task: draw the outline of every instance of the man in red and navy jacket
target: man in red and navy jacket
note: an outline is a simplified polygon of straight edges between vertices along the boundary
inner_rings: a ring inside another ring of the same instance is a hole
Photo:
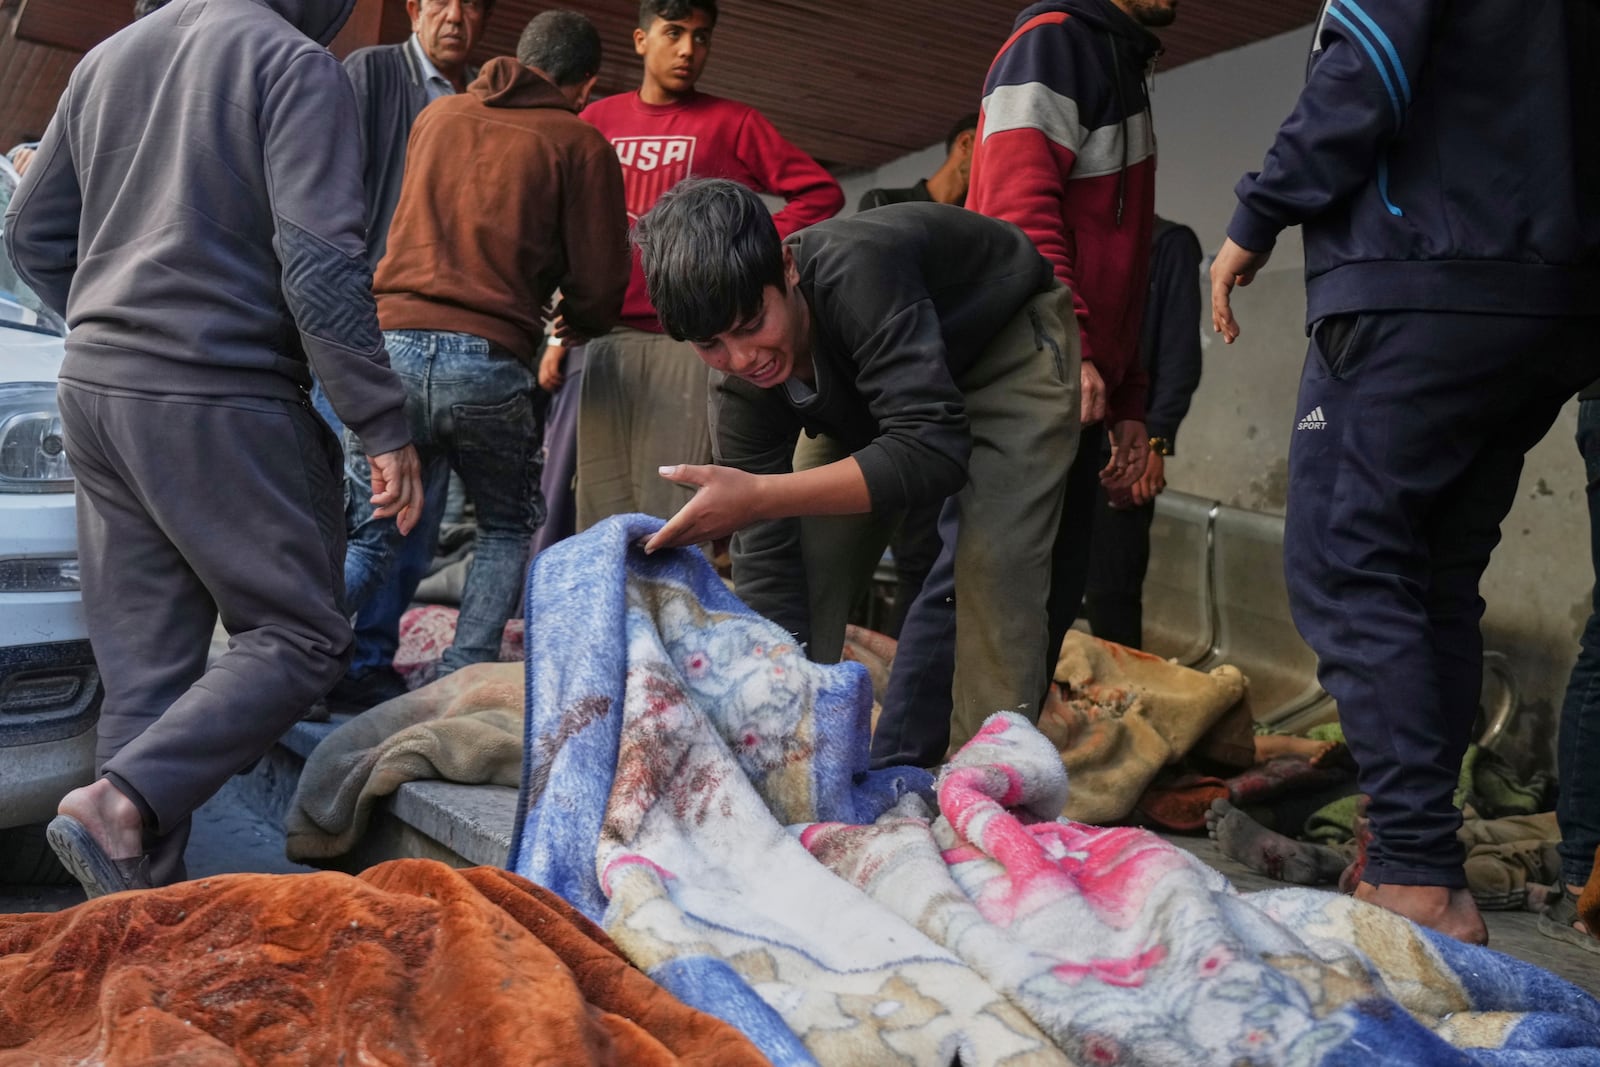
[[[1025,7],[988,71],[966,206],[1023,228],[1073,295],[1082,342],[1081,435],[1065,492],[1062,519],[1054,547],[1047,650],[1051,663],[1083,600],[1098,481],[1116,492],[1130,487],[1144,473],[1149,447],[1144,422],[1147,378],[1139,359],[1139,338],[1146,297],[1154,215],[1155,145],[1146,83],[1160,41],[1145,27],[1170,25],[1176,15],[1176,0],[1051,0]],[[885,699],[885,709],[948,707],[950,668],[934,661],[897,666]],[[948,543],[918,599],[940,600],[953,593],[952,548]],[[879,764],[928,761],[928,751],[875,752]],[[929,636],[901,634],[902,647],[937,648]],[[931,621],[941,614],[923,609],[915,614]]]

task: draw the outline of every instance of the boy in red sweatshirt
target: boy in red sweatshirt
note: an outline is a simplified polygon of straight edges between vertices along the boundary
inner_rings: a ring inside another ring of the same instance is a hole
[[[614,96],[590,105],[581,114],[610,140],[622,165],[629,220],[637,220],[671,187],[687,176],[727,178],[788,201],[774,219],[781,237],[835,214],[845,202],[841,188],[819,164],[785,140],[761,114],[747,105],[697,92],[694,87],[706,63],[718,14],[716,0],[643,0],[633,45],[645,64],[639,92]],[[689,344],[673,341],[661,328],[636,255],[619,328],[587,344],[580,387],[578,425],[577,529],[583,529],[612,514],[640,511],[664,517],[676,513],[690,492],[659,477],[656,469],[664,462],[709,462],[711,451],[707,419],[708,369]]]

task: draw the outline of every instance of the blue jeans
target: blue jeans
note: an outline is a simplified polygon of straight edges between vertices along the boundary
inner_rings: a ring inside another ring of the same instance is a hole
[[[401,329],[384,333],[392,367],[406,387],[406,409],[413,440],[426,472],[442,462],[459,475],[475,505],[477,524],[475,556],[467,574],[454,643],[441,660],[443,671],[498,659],[504,625],[514,612],[522,590],[528,541],[543,519],[543,501],[539,489],[542,428],[534,401],[535,375],[508,351],[470,334]],[[383,586],[405,543],[393,519],[374,519],[370,502],[370,467],[358,441],[347,432],[345,443],[352,488],[347,510],[348,541],[345,576],[348,604],[359,609]]]
[[[1600,839],[1600,585],[1593,595],[1593,609],[1582,634],[1580,652],[1572,672],[1561,711],[1558,741],[1558,770],[1560,786],[1557,815],[1561,833],[1560,851],[1563,881],[1570,887],[1582,887],[1589,879]],[[1591,538],[1591,555],[1596,572],[1600,574],[1600,399],[1580,402],[1576,442],[1585,462]]]
[[[357,679],[374,670],[391,667],[398,648],[400,620],[431,564],[445,507],[449,467],[442,460],[424,474],[425,505],[422,518],[410,536],[406,538],[390,579],[381,586],[355,615],[353,652],[346,675]],[[347,432],[318,381],[311,392],[313,405],[342,443]],[[363,490],[370,497],[370,482],[367,465],[361,462],[359,475],[353,473],[347,458],[345,465],[346,496]]]

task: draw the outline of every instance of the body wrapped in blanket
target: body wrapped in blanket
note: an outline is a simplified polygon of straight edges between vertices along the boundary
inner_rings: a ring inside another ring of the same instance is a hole
[[[1600,1064],[1600,1003],[1537,967],[1441,937],[1350,898],[1301,888],[1240,895],[1217,873],[1148,832],[1060,820],[1069,784],[1057,747],[1016,714],[995,715],[934,783],[919,771],[866,772],[870,686],[859,664],[813,665],[785,632],[735,600],[696,551],[644,554],[636,545],[660,520],[622,515],[542,554],[529,577],[527,758],[511,868],[555,890],[604,927],[625,955],[686,1002],[734,1023],[776,1064],[1208,1063]]]

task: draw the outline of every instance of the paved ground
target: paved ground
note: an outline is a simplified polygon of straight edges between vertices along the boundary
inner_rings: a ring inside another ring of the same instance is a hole
[[[198,812],[188,854],[191,874],[196,877],[235,872],[289,873],[312,870],[284,859],[282,829],[266,821],[241,799],[237,785],[232,784]],[[1525,912],[1502,912],[1486,915],[1493,947],[1546,968],[1600,997],[1600,957],[1538,934],[1535,915]],[[0,885],[0,914],[60,910],[82,901],[81,890],[75,887],[24,887]],[[1278,888],[1280,884],[1255,874],[1222,854],[1208,837],[1169,835],[1167,839],[1191,852],[1226,875],[1243,891]]]
[[[288,873],[305,872],[314,869],[290,862],[284,857],[284,836],[281,828],[269,823],[239,798],[237,785],[232,783],[197,812],[186,858],[192,878],[228,873]],[[20,886],[0,884],[0,913],[14,913],[61,910],[83,901],[82,889],[74,886]]]

